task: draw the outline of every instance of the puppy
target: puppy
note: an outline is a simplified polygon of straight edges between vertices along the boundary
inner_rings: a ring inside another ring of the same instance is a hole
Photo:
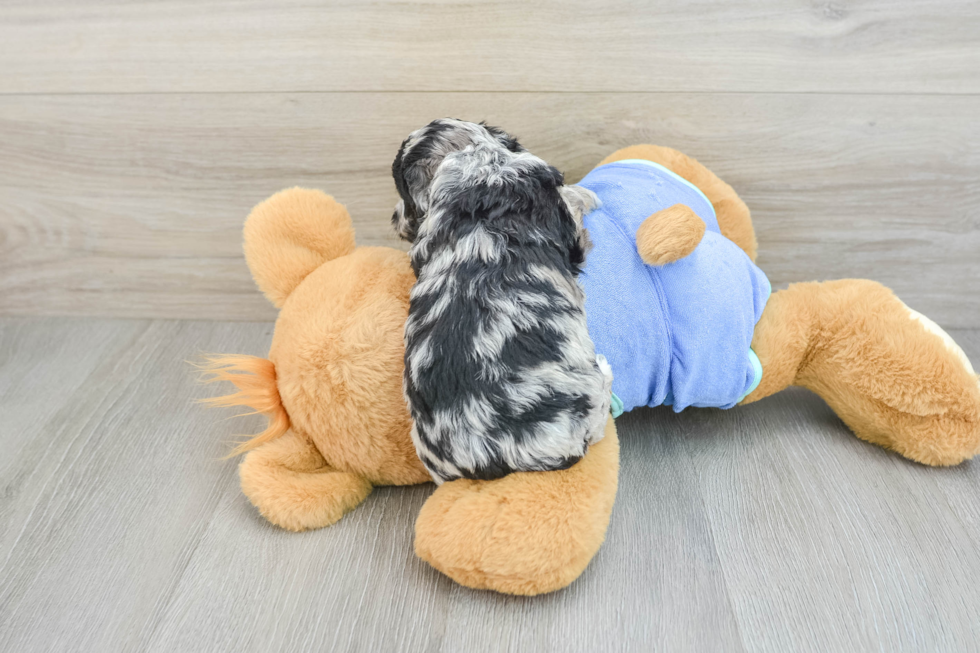
[[[590,191],[563,185],[563,174],[526,150],[511,136],[495,127],[444,118],[413,132],[402,144],[391,169],[401,199],[391,219],[400,236],[411,243],[410,259],[418,280],[411,293],[409,314],[405,328],[405,393],[414,422],[412,437],[420,458],[437,483],[459,478],[495,479],[517,471],[557,470],[570,467],[602,436],[610,405],[612,373],[604,358],[597,358],[587,330],[583,293],[576,280],[588,243],[581,219],[598,201]]]

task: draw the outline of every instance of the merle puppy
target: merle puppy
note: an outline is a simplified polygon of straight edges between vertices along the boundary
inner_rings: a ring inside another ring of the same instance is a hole
[[[459,478],[495,479],[513,472],[565,469],[580,459],[589,445],[601,439],[609,412],[612,375],[604,359],[597,358],[587,330],[583,293],[576,281],[588,242],[581,219],[598,201],[590,191],[563,184],[563,174],[526,150],[512,137],[498,128],[444,118],[413,132],[402,144],[391,169],[401,198],[392,219],[400,236],[412,243],[409,256],[416,275],[405,332],[405,392],[414,422],[412,436],[418,455],[437,483]]]

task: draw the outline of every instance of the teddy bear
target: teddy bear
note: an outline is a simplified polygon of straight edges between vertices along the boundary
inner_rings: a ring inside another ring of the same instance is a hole
[[[267,520],[293,532],[329,526],[362,502],[376,485],[409,485],[431,481],[411,442],[411,422],[403,393],[403,330],[415,278],[406,253],[389,247],[356,247],[353,225],[345,207],[321,191],[293,188],[278,193],[254,207],[244,226],[244,255],[258,287],[279,311],[268,356],[221,355],[210,357],[203,366],[208,381],[230,381],[238,392],[205,400],[215,406],[247,406],[269,417],[268,429],[239,445],[232,454],[245,454],[239,469],[242,491]],[[751,355],[733,400],[708,405],[750,404],[794,384],[821,396],[858,437],[926,465],[955,465],[980,451],[980,381],[964,353],[942,329],[901,302],[890,290],[872,280],[846,280],[793,284],[772,294],[755,292],[749,333]],[[419,557],[464,586],[530,596],[566,587],[582,573],[603,542],[618,486],[619,448],[614,420],[610,415],[603,438],[569,469],[541,472],[517,472],[496,480],[455,479],[438,487],[426,501],[415,523],[415,550]],[[614,164],[648,162],[691,187],[708,205],[694,211],[698,198],[670,205],[643,218],[627,238],[645,266],[680,267],[708,243],[736,248],[754,263],[757,245],[749,211],[733,189],[696,160],[670,148],[638,144],[610,154],[593,172]],[[603,280],[613,276],[605,267],[586,284],[587,297],[604,295]],[[618,318],[600,311],[628,310],[608,301],[591,312],[589,321]],[[632,348],[661,346],[638,338]],[[658,403],[681,399],[660,392]]]

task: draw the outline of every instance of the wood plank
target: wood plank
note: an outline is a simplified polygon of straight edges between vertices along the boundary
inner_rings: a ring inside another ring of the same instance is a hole
[[[300,534],[283,531],[264,521],[239,491],[226,494],[151,634],[140,645],[146,651],[181,651],[434,650],[442,636],[442,629],[432,626],[445,623],[446,602],[454,585],[415,557],[411,545],[414,519],[431,486],[376,490],[367,502],[331,528]]]
[[[733,411],[656,409],[636,411],[618,420],[624,450],[620,490],[606,544],[581,578],[565,590],[538,598],[511,597],[461,588],[414,557],[411,547],[413,519],[433,486],[379,489],[360,507],[331,528],[302,534],[287,533],[266,523],[238,490],[234,461],[218,461],[232,435],[256,427],[260,420],[225,420],[226,413],[192,405],[190,399],[203,393],[182,362],[203,350],[262,354],[269,342],[271,324],[0,318],[0,407],[23,424],[30,411],[38,424],[18,449],[5,429],[0,444],[14,453],[0,465],[0,488],[22,478],[16,493],[0,492],[0,534],[20,533],[0,555],[0,650],[290,651],[295,650],[385,651],[390,650],[544,651],[687,650],[967,650],[980,638],[974,612],[980,598],[980,565],[975,554],[980,535],[980,468],[973,462],[947,470],[918,466],[854,438],[818,398],[794,389]],[[952,332],[973,360],[980,358],[980,330]],[[7,412],[20,399],[28,407],[20,413]]]
[[[844,4],[773,0],[701,0],[697,3],[561,1],[523,2],[334,2],[328,3],[171,0],[151,3],[119,3],[106,0],[29,2],[6,2],[0,20],[0,86],[4,93],[277,91],[690,91],[980,93],[980,7],[972,0],[945,0],[932,2],[869,0]]]
[[[585,651],[620,650],[632,644],[643,648],[654,641],[670,650],[742,650],[717,558],[688,466],[680,463],[657,440],[645,437],[643,422],[625,420],[622,488],[606,544],[581,578],[564,591],[536,598],[511,597],[459,587],[414,557],[412,551],[413,521],[432,486],[376,489],[365,504],[328,529],[299,535],[285,532],[265,524],[241,496],[225,496],[148,646],[149,651],[198,650],[246,650],[278,651],[331,649],[341,651],[437,650],[450,651]],[[678,592],[691,599],[677,601]]]
[[[146,329],[146,322],[130,321],[88,320],[67,324],[63,321],[43,321],[8,318],[0,322],[0,448],[4,453],[0,458],[0,561],[5,560],[45,487],[55,481],[53,474],[55,465],[64,455],[64,437],[51,422],[53,415],[62,415],[64,421],[84,420],[87,408],[65,407],[74,395],[91,383],[93,373],[104,364],[105,359],[118,354]]]
[[[980,567],[977,563],[977,524],[963,520],[939,486],[952,472],[919,465],[856,439],[818,397],[800,389],[793,389],[729,414],[698,410],[673,419],[685,429],[669,428],[670,437],[681,437],[691,452],[726,582],[746,649],[765,651],[887,650],[891,651],[970,650],[980,638],[975,606],[980,605]],[[955,468],[953,474],[972,483],[961,488],[960,503],[976,503],[980,486],[980,470],[975,461]]]
[[[0,97],[0,231],[0,314],[93,315],[267,320],[275,313],[254,288],[240,252],[240,225],[252,205],[282,187],[300,185],[324,188],[350,206],[361,243],[401,246],[390,233],[389,218],[396,198],[388,167],[399,143],[410,130],[441,114],[489,120],[518,133],[530,148],[576,180],[613,149],[637,142],[666,143],[697,157],[731,183],[753,208],[761,248],[759,263],[777,288],[791,281],[853,277],[874,278],[892,287],[909,305],[947,327],[980,326],[980,266],[980,186],[980,97],[904,97],[867,95],[613,94],[330,93]]]
[[[193,404],[192,399],[202,394],[185,361],[205,350],[260,350],[268,346],[271,324],[216,324],[196,322],[88,323],[61,320],[34,322],[39,333],[48,336],[40,342],[22,327],[14,327],[10,342],[21,358],[35,358],[35,376],[28,378],[37,397],[49,399],[51,407],[36,411],[37,428],[28,441],[4,450],[9,456],[0,468],[3,483],[17,492],[1,494],[3,547],[0,551],[0,651],[135,650],[145,629],[152,631],[158,613],[188,564],[212,513],[224,493],[238,493],[234,463],[218,461],[236,427],[256,427],[258,419],[233,426],[218,414]],[[61,405],[57,393],[62,378],[74,375],[78,356],[61,355],[52,366],[49,352],[70,345],[101,360]],[[0,366],[0,379],[17,374],[18,364]],[[105,347],[104,340],[114,334],[115,348]],[[3,320],[1,327],[6,334],[11,321]]]
[[[530,599],[469,590],[454,584],[417,559],[412,552],[413,521],[432,486],[377,489],[365,504],[328,529],[299,535],[283,532],[264,523],[241,496],[229,496],[218,510],[147,649],[151,651],[196,650],[245,650],[277,651],[329,649],[355,651],[423,650],[466,651],[510,650],[575,651],[618,650],[629,644],[665,643],[670,650],[742,649],[721,574],[688,467],[678,462],[628,422],[624,430],[623,488],[606,544],[580,580],[562,592]],[[698,599],[691,603],[674,600],[676,591]],[[665,497],[650,506],[649,496]]]
[[[263,324],[224,325],[200,322],[95,323],[96,330],[77,329],[78,320],[31,320],[46,337],[40,342],[19,325],[7,340],[27,358],[47,359],[46,348],[73,333],[97,342],[100,330],[135,328],[137,335],[108,355],[64,408],[43,416],[46,426],[33,437],[65,450],[30,513],[0,572],[0,649],[26,652],[57,649],[181,651],[260,650],[526,650],[529,641],[539,650],[570,651],[616,650],[632,644],[663,643],[672,649],[742,649],[689,465],[645,434],[643,422],[624,420],[623,488],[606,546],[580,581],[565,591],[532,600],[461,588],[416,558],[411,547],[414,518],[433,486],[379,489],[359,508],[333,527],[304,534],[288,533],[265,522],[237,489],[233,462],[214,460],[225,449],[222,441],[245,425],[189,403],[202,390],[190,381],[183,361],[201,348],[261,352],[271,326]],[[21,456],[19,467],[45,465],[45,457]],[[11,366],[3,365],[0,379],[7,379]],[[677,601],[678,591],[692,600]],[[10,319],[0,321],[9,333]]]

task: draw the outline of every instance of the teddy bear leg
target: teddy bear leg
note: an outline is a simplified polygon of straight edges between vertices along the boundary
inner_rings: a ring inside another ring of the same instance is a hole
[[[609,417],[603,439],[592,446],[582,460],[565,471],[515,473],[493,481],[456,480],[441,485],[425,503],[416,522],[416,554],[463,586],[512,594],[533,595],[553,591],[568,585],[581,574],[604,540],[618,484],[619,446],[614,421]]]
[[[732,188],[697,160],[671,148],[646,144],[620,149],[604,159],[599,165],[626,159],[644,159],[662,165],[700,189],[713,205],[721,233],[741,248],[755,262],[758,247],[749,209]]]
[[[240,465],[239,472],[242,490],[264,517],[274,524],[291,531],[300,531],[318,528],[332,524],[363,501],[371,491],[371,484],[362,477],[330,468],[321,455],[306,437],[291,429],[281,437],[266,443],[248,453]]]
[[[763,365],[763,378],[758,388],[742,401],[747,404],[792,384],[808,388],[822,397],[858,437],[895,451],[908,458],[930,465],[954,465],[975,455],[980,449],[980,382],[964,352],[938,326],[907,307],[890,290],[873,281],[843,280],[830,282],[794,284],[772,296],[755,331],[752,346]]]

